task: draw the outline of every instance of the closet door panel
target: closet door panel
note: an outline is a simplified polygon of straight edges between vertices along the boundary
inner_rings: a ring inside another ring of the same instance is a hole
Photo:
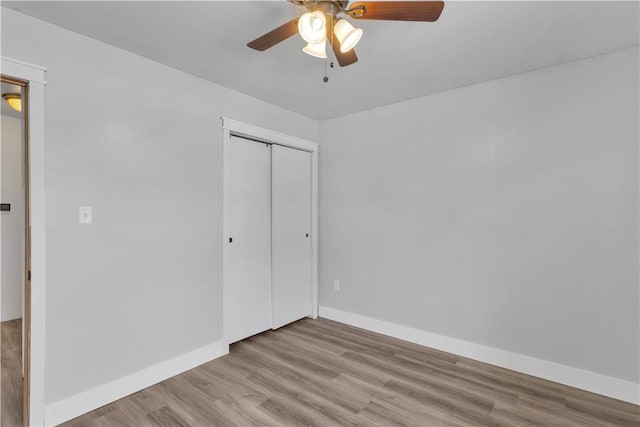
[[[273,325],[274,329],[312,314],[311,274],[311,156],[309,152],[273,145],[272,150],[272,293]]]
[[[230,344],[270,328],[272,323],[271,304],[271,170],[270,148],[268,145],[232,136],[229,146],[227,185],[227,233],[225,245],[227,245],[224,270],[225,280],[224,308],[225,338]]]

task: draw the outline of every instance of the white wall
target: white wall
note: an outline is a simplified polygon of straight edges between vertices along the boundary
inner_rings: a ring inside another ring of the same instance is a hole
[[[342,310],[639,383],[639,331],[638,164],[639,119],[638,96],[638,47],[609,54],[454,90],[323,122],[321,126],[320,195],[320,305]],[[333,279],[341,280],[342,291],[333,291]]]
[[[22,295],[24,271],[24,199],[23,176],[22,123],[20,119],[6,116],[1,116],[1,145],[0,150],[1,168],[1,190],[0,197],[3,203],[11,203],[11,212],[1,212],[1,255],[0,268],[1,272],[0,283],[1,287],[0,294],[0,321],[7,321],[22,317]]]
[[[220,115],[310,140],[318,140],[318,122],[63,29],[3,8],[2,13],[2,55],[47,67],[46,106],[46,201],[47,205],[46,402],[51,403],[222,339],[221,315],[222,175]],[[78,225],[78,206],[93,206],[94,224]],[[215,52],[208,52],[212,66],[217,66]]]

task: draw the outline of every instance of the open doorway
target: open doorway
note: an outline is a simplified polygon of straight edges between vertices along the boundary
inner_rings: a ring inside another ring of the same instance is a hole
[[[28,87],[27,82],[2,75],[1,125],[0,164],[0,241],[0,311],[1,339],[0,354],[2,373],[0,419],[0,425],[22,425],[27,423],[29,376],[30,286],[30,269],[28,139],[27,112]]]

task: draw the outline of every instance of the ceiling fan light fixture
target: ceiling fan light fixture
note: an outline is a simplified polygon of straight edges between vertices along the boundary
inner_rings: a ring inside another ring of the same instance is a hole
[[[310,43],[305,46],[302,50],[307,54],[315,57],[324,59],[327,58],[326,47],[326,43],[327,42],[323,41],[319,43]]]
[[[344,19],[340,19],[335,25],[334,32],[336,36],[340,42],[340,51],[344,53],[354,48],[361,38],[363,34],[363,30],[359,28],[354,28],[349,22]]]
[[[3,97],[10,107],[14,110],[18,112],[22,112],[22,107],[21,96],[18,94],[4,94]]]
[[[301,36],[307,43],[316,44],[326,41],[326,16],[320,11],[316,11],[314,12],[307,12],[300,17],[298,23],[298,29]]]
[[[326,54],[324,50],[326,46],[311,46],[318,43],[329,41],[338,64],[343,67],[353,64],[358,61],[354,47],[359,41],[363,34],[363,29],[355,28],[345,19],[336,18],[341,15],[357,20],[402,21],[434,22],[439,19],[445,4],[443,0],[415,1],[356,1],[352,2],[345,0],[289,0],[289,2],[308,9],[303,15],[290,20],[282,25],[248,43],[248,47],[257,51],[264,51],[299,33],[308,45],[303,50],[307,53],[322,57]]]

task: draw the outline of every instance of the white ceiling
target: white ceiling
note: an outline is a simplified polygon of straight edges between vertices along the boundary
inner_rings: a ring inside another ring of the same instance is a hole
[[[262,53],[246,48],[246,43],[302,13],[303,8],[281,1],[250,1],[102,2],[86,1],[2,2],[5,6],[138,54],[280,106],[317,119],[339,116],[450,89],[566,62],[636,45],[639,37],[639,2],[522,2],[447,2],[439,21],[433,23],[373,21],[357,21],[365,32],[356,50],[360,59],[358,63],[344,68],[329,69],[329,83],[323,83],[325,62],[300,52],[305,43],[297,35]]]

